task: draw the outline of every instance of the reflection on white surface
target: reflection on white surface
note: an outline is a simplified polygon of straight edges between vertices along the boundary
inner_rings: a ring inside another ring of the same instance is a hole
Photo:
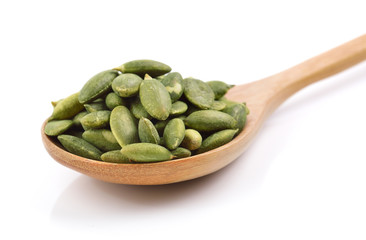
[[[199,206],[203,204],[210,204],[209,200],[207,196],[212,195],[212,201],[217,201],[221,198],[215,196],[215,188],[219,188],[222,191],[221,185],[228,187],[230,179],[227,175],[233,171],[238,161],[245,162],[244,156],[240,159],[222,170],[207,176],[184,182],[172,184],[155,186],[143,186],[123,185],[107,183],[84,176],[80,176],[73,181],[61,194],[55,203],[54,207],[51,214],[51,220],[70,223],[90,221],[94,222],[124,220],[127,222],[137,218],[143,218],[153,214],[163,214],[175,209],[179,210],[194,202]],[[244,193],[249,189],[240,189]],[[243,173],[246,171],[242,169]]]

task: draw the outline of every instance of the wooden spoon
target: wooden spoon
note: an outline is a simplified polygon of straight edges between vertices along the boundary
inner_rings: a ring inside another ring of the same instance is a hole
[[[239,155],[243,153],[260,128],[265,119],[283,102],[293,94],[308,85],[344,70],[366,59],[366,34],[360,37],[275,75],[247,84],[237,86],[231,89],[226,95],[228,99],[241,102],[245,101],[250,110],[245,128],[237,137],[227,144],[223,146],[205,153],[186,158],[163,162],[142,164],[116,164],[92,160],[77,156],[64,150],[51,138],[44,134],[44,128],[47,120],[43,123],[41,132],[44,145],[51,156],[58,162],[65,166],[97,179],[113,183],[143,185],[152,185],[165,184],[183,181],[200,177],[214,172],[224,167],[236,159]]]

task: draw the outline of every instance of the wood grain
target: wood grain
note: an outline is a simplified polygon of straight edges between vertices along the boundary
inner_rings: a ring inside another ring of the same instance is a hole
[[[146,185],[151,185],[166,184],[183,181],[200,177],[214,172],[224,167],[229,164],[245,151],[267,117],[282,103],[289,97],[298,91],[310,84],[342,71],[366,59],[366,35],[362,36],[304,62],[289,69],[264,79],[247,84],[237,86],[231,89],[226,96],[229,99],[241,102],[245,101],[250,109],[250,113],[244,130],[234,139],[229,143],[221,147],[202,154],[193,156],[188,158],[156,163],[142,164],[119,164],[107,163],[88,159],[74,155],[62,149],[59,145],[55,144],[54,140],[44,134],[44,128],[47,120],[43,123],[41,131],[42,138],[45,148],[56,161],[65,166],[84,174],[103,181],[123,184]]]

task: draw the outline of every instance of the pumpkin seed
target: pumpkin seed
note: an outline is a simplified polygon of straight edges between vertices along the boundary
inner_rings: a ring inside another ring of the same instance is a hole
[[[63,100],[64,99],[61,99],[57,101],[51,101],[52,106],[55,107],[59,102]]]
[[[108,151],[117,150],[121,149],[121,148],[111,131],[106,129],[91,129],[86,131],[82,134],[82,138],[88,142],[95,146],[99,149],[105,152]]]
[[[246,102],[241,103],[245,106],[246,111],[246,115],[249,115],[250,113],[250,111],[248,107],[247,106]]]
[[[224,109],[226,107],[226,103],[222,101],[217,101],[215,100],[212,105],[210,109],[212,110],[216,110],[220,111]]]
[[[94,146],[83,139],[71,135],[67,135],[65,134],[63,135],[59,135],[57,138],[66,150],[76,155],[96,160],[101,160],[100,155],[101,157],[102,152]]]
[[[195,150],[199,148],[201,146],[202,142],[202,138],[201,134],[197,131],[193,129],[186,129],[185,132],[184,138],[180,145],[181,146],[189,150]]]
[[[150,75],[146,74],[144,76],[144,80],[148,80],[153,79]]]
[[[234,87],[236,85],[230,85],[224,82],[220,81],[208,81],[207,83],[213,91],[215,96],[216,101],[217,100],[224,96],[230,88]]]
[[[188,105],[185,103],[181,101],[177,101],[173,103],[171,109],[170,113],[172,116],[176,116],[182,114],[186,112],[188,108]]]
[[[219,101],[224,102],[226,105],[226,107],[230,107],[231,106],[240,103],[238,102],[232,101],[227,99],[226,97],[223,97],[219,99]]]
[[[105,162],[116,163],[131,163],[121,152],[120,150],[112,150],[114,151],[109,151],[102,154],[101,156],[101,160]]]
[[[104,110],[108,110],[108,109],[104,102],[91,102],[93,103],[85,104],[84,103],[84,107],[88,113]]]
[[[194,112],[187,117],[184,121],[187,127],[192,128],[198,131],[216,131],[235,128],[235,127],[237,123],[235,119],[231,116],[229,114],[214,110],[202,110]]]
[[[51,136],[55,136],[59,135],[63,133],[72,127],[73,123],[73,121],[71,120],[54,120],[47,122],[47,123],[44,130],[46,135]]]
[[[113,110],[115,107],[120,106],[126,106],[127,104],[127,103],[124,99],[120,97],[114,92],[110,92],[106,97],[105,99],[105,103],[107,107],[109,110]]]
[[[73,94],[62,100],[54,107],[53,112],[50,118],[50,120],[59,120],[68,119],[73,117],[78,113],[84,109],[83,105],[79,103],[78,99],[79,95],[79,91],[78,93]]]
[[[80,103],[83,104],[88,103],[102,96],[106,93],[110,91],[112,82],[114,78],[118,77],[118,72],[115,70],[107,70],[97,74],[87,81],[83,87],[80,91],[80,94],[78,98]]]
[[[161,80],[161,82],[166,88],[170,95],[172,102],[174,102],[178,100],[182,95],[184,90],[182,80],[183,82],[183,80],[182,76],[178,73],[177,72],[173,72],[168,74]]]
[[[242,104],[238,104],[240,103],[233,105],[224,109],[223,112],[224,112],[232,116],[237,122],[236,126],[234,127],[239,129],[239,132],[241,132],[245,125],[246,121],[246,107]]]
[[[128,159],[135,162],[156,162],[170,160],[174,157],[173,156],[170,151],[163,147],[159,145],[150,143],[133,143],[135,144],[130,144],[123,147],[121,151],[122,155],[123,155]]]
[[[139,121],[138,130],[139,138],[141,142],[159,144],[160,142],[160,138],[158,133],[152,122],[148,119],[143,117],[141,117]]]
[[[98,111],[89,113],[80,119],[81,124],[82,126],[85,130],[92,129],[104,128],[108,127],[111,113],[111,111],[107,110],[101,110],[103,111]]]
[[[163,136],[165,145],[168,149],[173,150],[177,148],[181,143],[184,138],[185,134],[185,127],[184,123],[181,119],[177,118],[173,118],[175,119],[170,120],[166,126],[164,130]]]
[[[186,79],[183,79],[184,95],[188,100],[190,102],[194,105],[201,109],[209,109],[213,103],[215,97],[214,93],[208,84],[200,80],[192,78],[185,78]]]
[[[167,65],[163,63],[157,61],[151,60],[135,60],[133,61],[127,62],[123,64],[119,67],[115,68],[115,70],[119,70],[123,73],[133,73],[138,75],[142,77],[146,74],[150,75],[152,77],[157,77],[157,76],[165,74],[171,71],[171,68]]]
[[[131,101],[130,108],[131,112],[134,116],[135,118],[139,119],[143,117],[146,118],[150,119],[152,118],[148,112],[146,110],[142,104],[138,96]]]
[[[175,150],[171,151],[172,154],[172,156],[173,154],[175,159],[180,158],[190,157],[191,155],[191,151],[187,149],[180,147],[176,148]]]
[[[112,132],[120,146],[123,147],[129,144],[138,142],[138,133],[136,124],[135,119],[132,115],[130,111],[124,106],[116,106],[112,111],[110,118],[110,127]]]
[[[166,75],[161,75],[156,77],[154,78],[161,81],[162,80],[163,80]]]
[[[154,79],[145,80],[141,83],[140,90],[140,100],[143,106],[148,113],[153,117],[159,120],[163,120],[168,119],[171,108],[171,101],[170,96],[168,92],[162,83]]]
[[[201,147],[197,150],[198,155],[200,153],[201,153],[209,151],[215,148],[217,148],[231,141],[235,135],[238,131],[238,129],[232,130],[234,129],[226,129],[228,130],[223,130],[215,133],[206,138],[202,143]]]
[[[143,80],[138,76],[134,74],[128,73],[124,74],[122,74],[115,78],[112,83],[112,88],[115,93],[122,97],[131,97],[137,95],[139,90],[140,85]]]
[[[78,128],[82,127],[80,120],[89,113],[87,111],[83,111],[74,116],[73,120],[71,121],[73,121],[73,125]]]

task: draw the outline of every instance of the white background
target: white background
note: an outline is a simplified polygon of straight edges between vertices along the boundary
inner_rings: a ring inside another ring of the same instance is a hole
[[[40,134],[41,123],[53,112],[50,101],[57,100],[78,91],[87,80],[96,73],[134,59],[146,58],[165,62],[185,77],[193,76],[206,81],[218,79],[235,84],[247,83],[274,74],[354,38],[366,33],[366,17],[364,1],[322,1],[316,0],[296,1],[59,1],[0,1],[0,27],[1,129],[0,203],[1,239],[43,238],[56,239],[280,239],[366,239],[366,62],[328,79],[310,86],[289,99],[268,119],[248,150],[231,165],[214,174],[194,180],[165,186],[130,186],[105,183],[82,175],[59,164],[50,157],[42,145]]]

